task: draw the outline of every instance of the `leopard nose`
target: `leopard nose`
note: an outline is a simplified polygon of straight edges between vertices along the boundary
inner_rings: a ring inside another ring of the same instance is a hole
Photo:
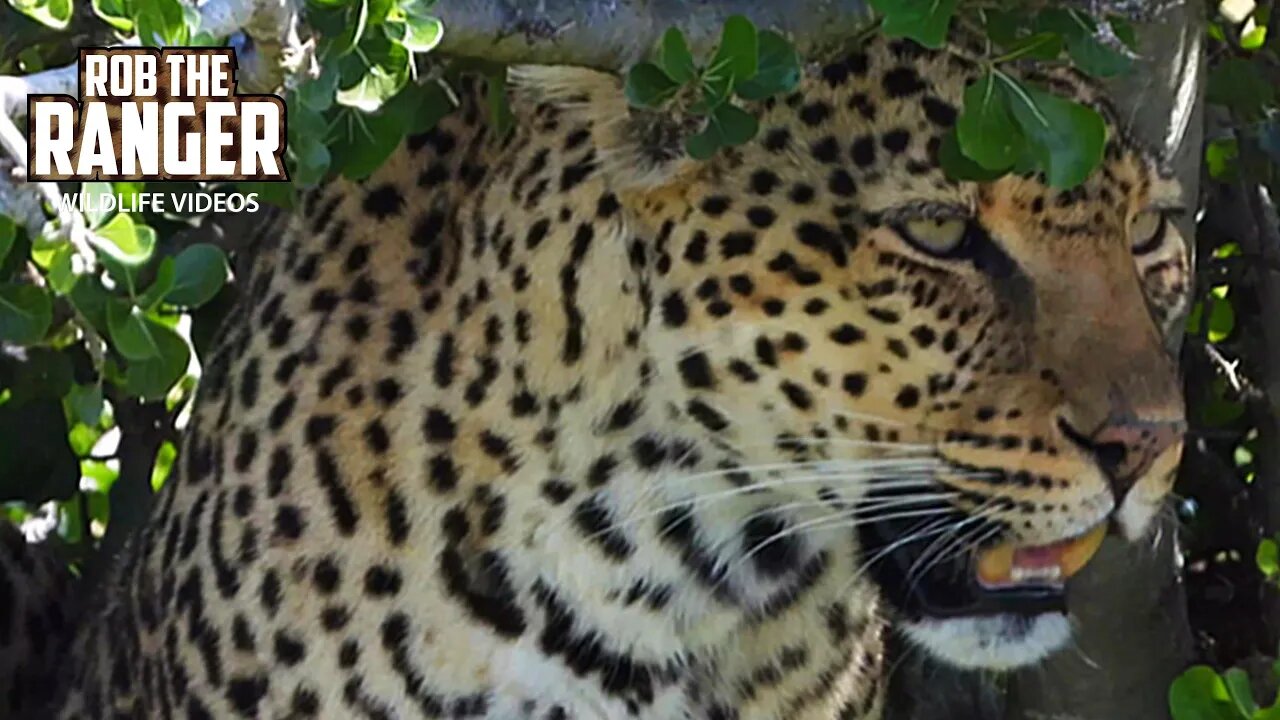
[[[1090,453],[1110,482],[1118,506],[1127,493],[1165,451],[1179,442],[1186,430],[1185,420],[1148,420],[1126,416],[1113,416],[1087,436],[1062,419],[1058,420],[1061,430],[1073,443]]]

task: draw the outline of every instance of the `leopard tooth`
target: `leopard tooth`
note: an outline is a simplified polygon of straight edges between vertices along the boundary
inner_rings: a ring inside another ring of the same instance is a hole
[[[1015,582],[1025,582],[1034,580],[1055,582],[1061,580],[1063,576],[1062,568],[1056,565],[1037,567],[1023,567],[1015,565],[1011,571],[1010,577]]]

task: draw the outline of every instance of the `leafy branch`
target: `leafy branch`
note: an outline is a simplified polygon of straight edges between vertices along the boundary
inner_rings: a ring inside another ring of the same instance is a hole
[[[759,130],[756,118],[733,102],[733,97],[750,102],[793,90],[801,79],[799,54],[781,34],[769,30],[759,31],[746,16],[736,15],[726,19],[720,42],[713,55],[703,63],[696,63],[684,35],[678,28],[669,29],[663,36],[657,62],[639,63],[628,72],[625,89],[627,97],[635,106],[648,109],[666,108],[702,119],[703,130],[685,139],[685,150],[696,159],[708,159],[722,148],[740,145],[752,139]]]

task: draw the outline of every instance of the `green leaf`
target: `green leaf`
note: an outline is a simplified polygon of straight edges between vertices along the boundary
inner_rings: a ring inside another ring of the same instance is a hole
[[[323,37],[320,47],[320,57],[344,57],[362,41],[369,19],[369,0],[338,0],[334,4],[338,11],[323,14],[327,17],[315,18],[312,24],[322,31]]]
[[[1246,718],[1250,718],[1258,708],[1256,702],[1253,697],[1248,676],[1244,670],[1237,668],[1231,668],[1224,673],[1223,678],[1231,700],[1237,710]]]
[[[9,5],[19,12],[48,27],[59,30],[66,28],[72,15],[72,9],[71,0],[9,0]]]
[[[129,0],[91,0],[92,8],[97,16],[116,30],[126,34],[132,34],[133,28],[132,13],[129,6]]]
[[[107,319],[110,336],[116,350],[128,360],[143,360],[156,357],[160,354],[159,344],[155,336],[156,328],[163,327],[148,318],[142,309],[132,305],[126,301],[117,299],[110,302],[107,307]]]
[[[107,333],[107,305],[110,295],[100,279],[91,275],[87,275],[80,278],[67,296],[73,306],[101,333]]]
[[[292,160],[292,167],[289,175],[299,187],[313,187],[320,183],[329,171],[329,149],[321,141],[313,139],[305,142],[289,142],[288,158]]]
[[[337,137],[331,140],[332,166],[349,179],[359,179],[370,175],[393,152],[406,133],[419,132],[434,124],[451,106],[447,100],[436,103],[443,91],[436,85],[426,87],[410,85],[375,114],[367,115],[348,110],[344,111],[337,126]]]
[[[170,475],[173,466],[177,456],[177,449],[171,441],[165,441],[157,451],[150,482],[153,492],[158,492]]]
[[[206,31],[199,31],[194,34],[188,42],[189,46],[198,47],[208,47],[223,46],[227,43],[223,38],[213,35]]]
[[[692,111],[698,114],[708,114],[728,100],[735,87],[735,78],[731,73],[723,71],[715,71],[709,68],[700,79],[700,85],[702,92],[702,100],[693,106]]]
[[[1024,150],[1025,141],[1010,111],[1005,89],[997,80],[993,73],[988,73],[965,89],[963,110],[957,120],[956,131],[959,148],[965,156],[984,169],[992,171],[1004,171],[1011,167]]]
[[[705,160],[713,157],[722,145],[718,131],[712,122],[708,121],[707,126],[699,133],[686,138],[684,145],[687,153],[696,160]]]
[[[1212,178],[1225,180],[1235,176],[1237,165],[1236,161],[1239,153],[1238,141],[1233,137],[1214,139],[1207,144],[1205,150],[1205,158],[1206,166]]]
[[[44,289],[32,285],[5,283],[0,285],[0,339],[20,345],[29,345],[42,341],[52,322],[52,300]]]
[[[147,0],[143,3],[135,4],[134,25],[140,41],[143,45],[162,46],[186,45],[189,39],[189,31],[182,5],[176,0]]]
[[[725,104],[716,109],[711,118],[711,123],[716,126],[723,145],[728,146],[738,146],[751,140],[756,134],[758,130],[758,122],[753,115],[731,104]]]
[[[343,115],[342,134],[332,142],[332,167],[348,179],[360,179],[373,173],[399,144],[404,135],[403,124],[399,118],[382,113],[363,117],[351,111]]]
[[[659,66],[669,78],[680,84],[688,83],[697,77],[697,70],[694,59],[688,46],[684,35],[678,28],[672,27],[665,32],[662,39],[659,60]]]
[[[1212,251],[1212,257],[1219,259],[1234,257],[1239,256],[1243,254],[1243,250],[1238,242],[1233,241],[1229,241],[1220,245]]]
[[[76,421],[75,413],[68,403],[64,403],[68,412],[70,429],[68,435],[71,446],[75,454],[80,458],[90,454],[94,446],[101,438],[104,433],[100,427],[96,426],[92,427]]]
[[[151,337],[155,343],[158,352],[155,356],[144,360],[130,361],[125,373],[125,388],[127,392],[148,400],[161,400],[175,383],[184,376],[190,361],[190,349],[186,342],[174,330],[147,318]]]
[[[1254,462],[1254,449],[1251,443],[1246,442],[1237,446],[1233,452],[1233,461],[1237,468],[1246,468]]]
[[[1068,53],[1076,67],[1088,74],[1098,77],[1111,77],[1128,71],[1132,64],[1131,59],[1123,53],[1101,42],[1097,36],[1097,23],[1086,14],[1073,10],[1057,8],[1044,10],[1036,18],[1036,29],[1060,34],[1066,42]]]
[[[1264,75],[1257,62],[1239,57],[1229,57],[1214,64],[1210,71],[1206,98],[1210,103],[1224,106],[1248,119],[1260,117],[1268,107],[1276,103],[1276,88]]]
[[[89,241],[97,248],[127,267],[136,267],[144,263],[150,258],[155,246],[155,231],[148,227],[135,225],[130,215],[122,213],[116,215],[102,227],[88,234]]]
[[[1260,49],[1265,45],[1267,36],[1267,25],[1254,23],[1241,34],[1240,43],[1241,48],[1247,50],[1256,50]]]
[[[151,284],[137,299],[137,304],[146,312],[153,310],[162,301],[173,286],[175,281],[175,263],[173,257],[166,257],[161,260]]]
[[[757,74],[759,54],[758,36],[756,28],[750,20],[741,15],[733,15],[725,20],[719,45],[708,66],[708,72],[731,77],[735,81],[749,78]]]
[[[397,4],[396,0],[369,0],[369,5],[367,23],[369,27],[375,27],[384,24],[393,9],[396,9]],[[397,9],[397,15],[401,14]]]
[[[290,164],[290,176],[293,183],[301,187],[309,187],[318,184],[327,174],[331,165],[331,154],[324,142],[328,129],[323,117],[303,104],[289,108],[289,139],[286,156]]]
[[[510,107],[506,83],[506,74],[504,68],[498,68],[486,74],[487,81],[486,88],[486,102],[494,131],[500,137],[504,137],[514,127],[515,119]]]
[[[1264,538],[1259,543],[1255,557],[1256,565],[1266,578],[1272,578],[1280,573],[1280,547],[1274,539]]]
[[[0,214],[0,263],[2,265],[13,245],[17,234],[17,229],[16,225],[12,219],[6,215]]]
[[[1074,187],[1084,181],[1101,162],[1106,140],[1106,125],[1102,117],[1091,108],[1028,85],[1020,83],[1006,75],[999,75],[1007,90],[1011,110],[1030,146],[1031,151],[1051,186],[1062,189]]]
[[[800,57],[794,48],[781,34],[768,30],[759,32],[759,56],[758,71],[754,76],[736,83],[734,89],[737,94],[747,100],[759,100],[793,90],[799,84],[801,69]]]
[[[360,52],[349,55],[343,59],[342,73],[344,78],[354,75],[358,78],[353,84],[344,84],[334,98],[338,104],[353,107],[367,113],[375,112],[387,101],[398,93],[409,80],[410,55],[404,47],[384,41],[381,45],[377,44]]]
[[[163,299],[172,304],[189,308],[201,306],[219,292],[228,278],[228,268],[224,252],[216,246],[208,243],[198,243],[185,248],[174,260],[174,283]]]
[[[1213,297],[1209,308],[1207,338],[1211,343],[1218,343],[1227,339],[1234,329],[1236,317],[1234,308],[1231,302],[1224,298]]]
[[[1090,75],[1101,78],[1108,78],[1124,74],[1131,69],[1133,62],[1131,58],[1118,50],[1102,43],[1093,34],[1068,40],[1068,53],[1076,67]]]
[[[957,7],[957,0],[871,0],[871,7],[884,16],[881,30],[888,37],[904,37],[914,40],[924,46],[935,49],[941,48],[945,44],[951,21]]]
[[[1040,32],[1028,37],[1017,40],[1011,43],[1004,54],[997,60],[1001,62],[1007,62],[1017,59],[1027,58],[1041,60],[1052,60],[1057,58],[1061,52],[1063,47],[1062,39],[1058,34],[1050,32]]]
[[[303,86],[306,91],[295,95],[295,101],[288,106],[289,139],[291,143],[306,139],[324,138],[328,131],[328,123],[323,113],[331,107],[332,95],[326,100],[321,99],[325,90],[329,90],[332,94],[336,94],[338,79],[336,73],[331,78],[331,84],[327,86],[310,82]],[[323,103],[323,107],[317,108],[312,106],[311,102]]]
[[[985,12],[985,27],[987,35],[993,42],[1005,48],[1011,48],[1019,39],[1021,29],[1028,23],[1024,14],[1011,9],[992,9]]]
[[[50,250],[32,251],[30,256],[46,271],[45,276],[48,282],[48,287],[58,295],[64,295],[69,293],[79,279],[78,270],[78,264],[74,261],[77,255],[75,247],[68,243],[64,243]]]
[[[943,136],[939,149],[939,161],[946,175],[954,180],[967,181],[987,182],[997,179],[1005,174],[1005,170],[992,170],[983,167],[968,157],[961,150],[955,129]]]
[[[407,15],[404,20],[402,34],[397,40],[409,51],[425,53],[435,49],[442,39],[444,30],[443,25],[438,18],[425,16]]]
[[[1169,707],[1174,720],[1241,720],[1239,716],[1231,705],[1228,689],[1222,678],[1210,667],[1201,665],[1190,668],[1173,681],[1169,691]]]
[[[679,85],[654,63],[639,63],[628,72],[625,88],[626,97],[631,104],[643,108],[656,108],[669,99],[678,91]]]
[[[337,91],[339,73],[334,65],[322,69],[319,76],[303,83],[294,90],[292,99],[296,101],[290,103],[288,109],[288,118],[291,128],[293,124],[299,122],[299,116],[308,109],[313,111],[305,121],[310,124],[313,130],[315,124],[323,125],[323,118],[316,114],[328,110]],[[305,108],[298,108],[298,103],[302,104]]]
[[[710,158],[722,147],[740,145],[750,140],[758,130],[758,123],[755,117],[743,110],[731,104],[724,104],[714,110],[707,120],[706,127],[699,133],[687,138],[685,142],[686,152],[695,159],[702,160]]]
[[[452,95],[440,83],[432,83],[425,86],[413,86],[410,96],[405,97],[403,106],[395,100],[385,112],[397,114],[403,118],[406,133],[421,133],[433,128],[444,117],[453,111],[455,107]]]
[[[74,416],[79,422],[91,427],[95,427],[99,424],[103,409],[103,393],[100,385],[94,384],[90,385],[73,385],[67,394],[66,401]]]

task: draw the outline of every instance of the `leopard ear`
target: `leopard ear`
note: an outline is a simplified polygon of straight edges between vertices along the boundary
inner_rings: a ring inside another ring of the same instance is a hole
[[[617,75],[580,67],[566,66],[521,65],[509,68],[508,78],[514,102],[528,102],[531,107],[543,104],[552,105],[569,123],[584,122],[591,132],[602,170],[617,190],[649,190],[669,185],[693,170],[699,164],[685,153],[683,143],[685,136],[698,130],[669,113],[650,111],[631,107],[625,95],[623,82]]]

